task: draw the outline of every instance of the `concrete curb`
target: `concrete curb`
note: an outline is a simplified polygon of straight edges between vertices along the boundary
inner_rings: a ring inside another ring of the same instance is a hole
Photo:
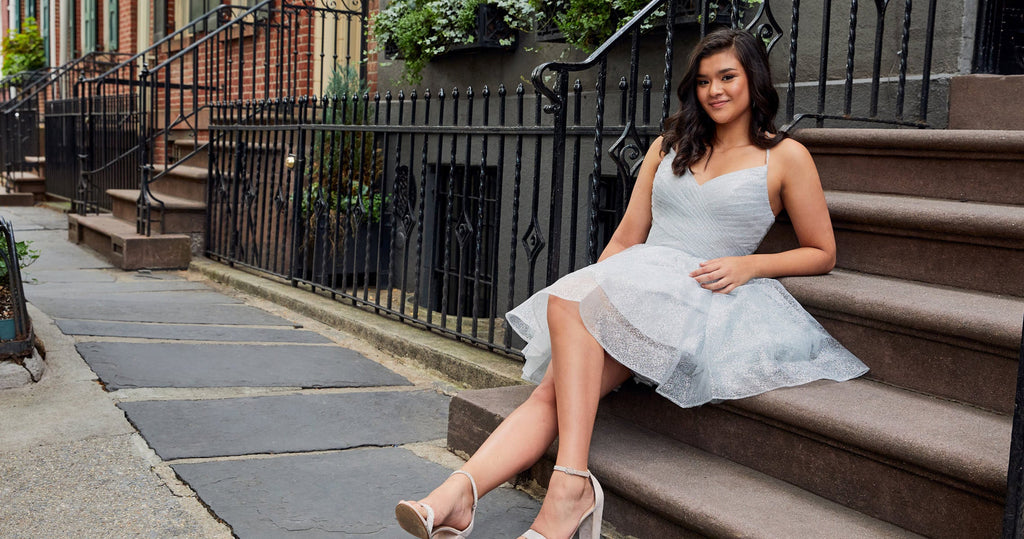
[[[519,361],[383,316],[315,294],[274,277],[255,274],[205,259],[193,259],[188,269],[210,280],[272,302],[348,333],[396,356],[404,358],[441,375],[460,387],[477,389],[524,384],[520,376],[522,365]]]
[[[37,348],[33,346],[31,355],[22,359],[21,362],[10,360],[6,360],[0,361],[0,389],[10,389],[24,386],[38,382],[42,377],[45,371],[45,364]]]

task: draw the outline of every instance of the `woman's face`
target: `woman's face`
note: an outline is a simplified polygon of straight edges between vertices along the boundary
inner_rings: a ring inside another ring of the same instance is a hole
[[[723,125],[738,121],[750,122],[751,113],[751,102],[747,75],[733,49],[728,49],[706,57],[699,64],[696,87],[697,98],[703,108],[716,124]]]

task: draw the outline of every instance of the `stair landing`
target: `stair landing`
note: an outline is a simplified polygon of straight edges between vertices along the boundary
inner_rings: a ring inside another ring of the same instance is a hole
[[[150,269],[186,269],[191,259],[191,237],[186,234],[169,234],[146,236],[137,233],[135,225],[108,214],[87,216],[74,214],[69,214],[69,241],[78,244],[84,243],[108,259],[116,266],[125,270]]]

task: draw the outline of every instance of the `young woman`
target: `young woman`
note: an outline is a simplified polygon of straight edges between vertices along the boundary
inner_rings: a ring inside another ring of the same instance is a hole
[[[819,379],[846,380],[863,374],[868,368],[825,332],[772,277],[828,273],[835,264],[835,242],[822,188],[811,156],[801,144],[778,133],[773,123],[779,100],[771,82],[766,51],[760,41],[745,31],[723,30],[708,35],[697,46],[677,91],[682,107],[647,153],[625,215],[597,263],[565,276],[507,314],[512,327],[526,340],[524,378],[540,383],[531,396],[498,427],[463,468],[419,502],[400,501],[395,514],[404,529],[419,537],[464,537],[472,530],[477,499],[536,462],[558,436],[557,464],[540,512],[524,539],[562,539],[575,536],[599,538],[604,496],[597,481],[586,469],[598,399],[631,377],[652,385],[658,393],[686,408],[724,399],[735,399]],[[778,254],[752,254],[780,211],[786,209],[801,246]]]

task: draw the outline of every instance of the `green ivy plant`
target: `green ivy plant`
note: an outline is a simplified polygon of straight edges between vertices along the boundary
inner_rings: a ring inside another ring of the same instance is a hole
[[[46,59],[43,41],[35,18],[27,18],[24,22],[22,32],[11,31],[0,43],[0,48],[3,59],[3,75],[7,76],[25,72],[35,71],[46,67]]]
[[[567,43],[587,52],[593,51],[616,32],[620,27],[630,20],[637,11],[646,6],[649,0],[530,0],[539,14],[538,21],[540,25],[554,23],[562,34]]]
[[[538,16],[537,21],[539,27],[556,26],[567,43],[587,52],[592,52],[629,21],[636,13],[647,5],[650,0],[530,0]],[[668,11],[663,7],[654,11],[641,25],[641,30],[645,31],[663,23]],[[764,0],[740,0],[739,5],[739,12],[741,19],[747,10],[761,4]],[[709,6],[712,22],[717,15],[729,2],[710,0]]]
[[[40,250],[32,248],[32,242],[28,240],[15,242],[15,253],[17,257],[19,268],[23,269],[32,264],[40,255]],[[6,242],[0,241],[0,287],[6,287],[7,285],[9,271],[6,260],[7,248]]]
[[[492,4],[504,13],[504,22],[513,30],[527,31],[531,30],[534,14],[532,0],[394,0],[373,18],[373,31],[381,52],[393,47],[404,60],[404,81],[417,85],[422,79],[420,73],[430,60],[455,45],[472,44],[475,40],[476,13],[479,5]],[[503,40],[502,45],[509,45],[511,40]]]

